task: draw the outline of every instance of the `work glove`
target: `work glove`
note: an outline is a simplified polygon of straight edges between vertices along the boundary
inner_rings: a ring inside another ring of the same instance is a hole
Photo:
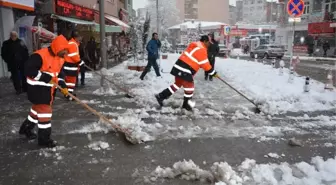
[[[67,88],[63,88],[60,90],[63,95],[68,96],[69,94],[69,93]]]
[[[216,71],[213,75],[210,76],[217,78],[219,77],[219,76]]]

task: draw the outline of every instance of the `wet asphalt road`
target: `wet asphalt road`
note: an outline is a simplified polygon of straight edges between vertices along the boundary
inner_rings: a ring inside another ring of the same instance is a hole
[[[327,78],[328,72],[330,70],[332,70],[333,78],[333,85],[336,86],[336,71],[335,66],[336,60],[332,61],[313,61],[305,60],[301,59],[299,64],[297,65],[296,72],[300,75],[304,77],[309,77],[321,82],[325,83]],[[263,62],[263,60],[266,64],[271,65],[274,59],[257,59],[258,62]],[[289,69],[290,63],[290,62],[289,58],[284,58],[283,60],[285,63],[285,67]],[[251,61],[255,61],[256,60],[246,56],[241,56],[240,59],[243,59]],[[279,59],[275,59],[276,61],[275,66],[276,64],[276,68],[279,68]],[[232,57],[235,58],[237,57]]]

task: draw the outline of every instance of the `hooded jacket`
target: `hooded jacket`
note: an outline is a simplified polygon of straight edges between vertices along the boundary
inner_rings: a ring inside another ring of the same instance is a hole
[[[66,88],[66,85],[64,81],[64,75],[61,71],[64,63],[64,59],[57,56],[57,53],[64,49],[68,49],[68,42],[64,36],[60,35],[53,40],[50,47],[41,49],[32,54],[28,60],[25,65],[25,74],[27,78],[27,89],[28,99],[34,104],[51,104],[53,100],[53,96],[55,88],[54,85],[50,83],[51,79],[54,82],[59,84],[62,88]]]

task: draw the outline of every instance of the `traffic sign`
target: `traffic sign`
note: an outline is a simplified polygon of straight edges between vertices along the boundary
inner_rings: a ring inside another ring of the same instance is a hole
[[[299,17],[303,14],[304,8],[304,1],[302,0],[289,0],[287,4],[287,11],[289,15],[290,16],[295,17]]]
[[[224,29],[224,35],[229,35],[231,31],[231,27],[229,26],[225,26]]]

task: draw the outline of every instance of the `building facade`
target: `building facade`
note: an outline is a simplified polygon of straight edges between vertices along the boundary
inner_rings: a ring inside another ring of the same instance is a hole
[[[316,55],[321,55],[322,50],[321,45],[326,41],[328,41],[332,49],[329,50],[329,55],[333,55],[336,40],[335,39],[336,35],[335,28],[331,27],[331,23],[335,22],[336,16],[336,0],[304,0],[305,6],[304,12],[301,17],[301,22],[296,23],[295,27],[294,42],[294,51],[302,46],[306,47],[308,40],[309,39],[313,38],[315,43],[315,49],[320,49],[321,51]],[[286,9],[287,4],[289,0],[280,0],[280,2],[283,12],[278,18],[279,26],[276,33],[276,42],[280,44],[285,44],[288,46],[288,50],[292,52],[291,44],[293,40],[293,23],[289,23],[288,20],[289,16]],[[305,41],[302,43],[303,37]]]
[[[240,21],[247,23],[261,24],[268,23],[276,22],[276,18],[277,18],[280,12],[278,6],[280,5],[276,2],[269,2],[266,0],[243,0],[238,3],[243,7],[239,9],[242,10],[242,18],[239,17]]]
[[[230,19],[229,6],[229,1],[227,0],[205,0],[207,1],[201,0],[176,0],[177,9],[179,10],[179,14],[180,20],[184,21],[185,20],[193,20],[191,19],[202,21],[214,21],[226,23],[229,23]]]
[[[230,5],[229,7],[230,15],[229,24],[231,25],[235,25],[237,21],[237,10],[236,6],[234,6]]]
[[[238,1],[238,0],[236,2],[236,15],[237,13],[236,17],[236,21],[239,22],[243,21],[243,1],[241,0]]]

